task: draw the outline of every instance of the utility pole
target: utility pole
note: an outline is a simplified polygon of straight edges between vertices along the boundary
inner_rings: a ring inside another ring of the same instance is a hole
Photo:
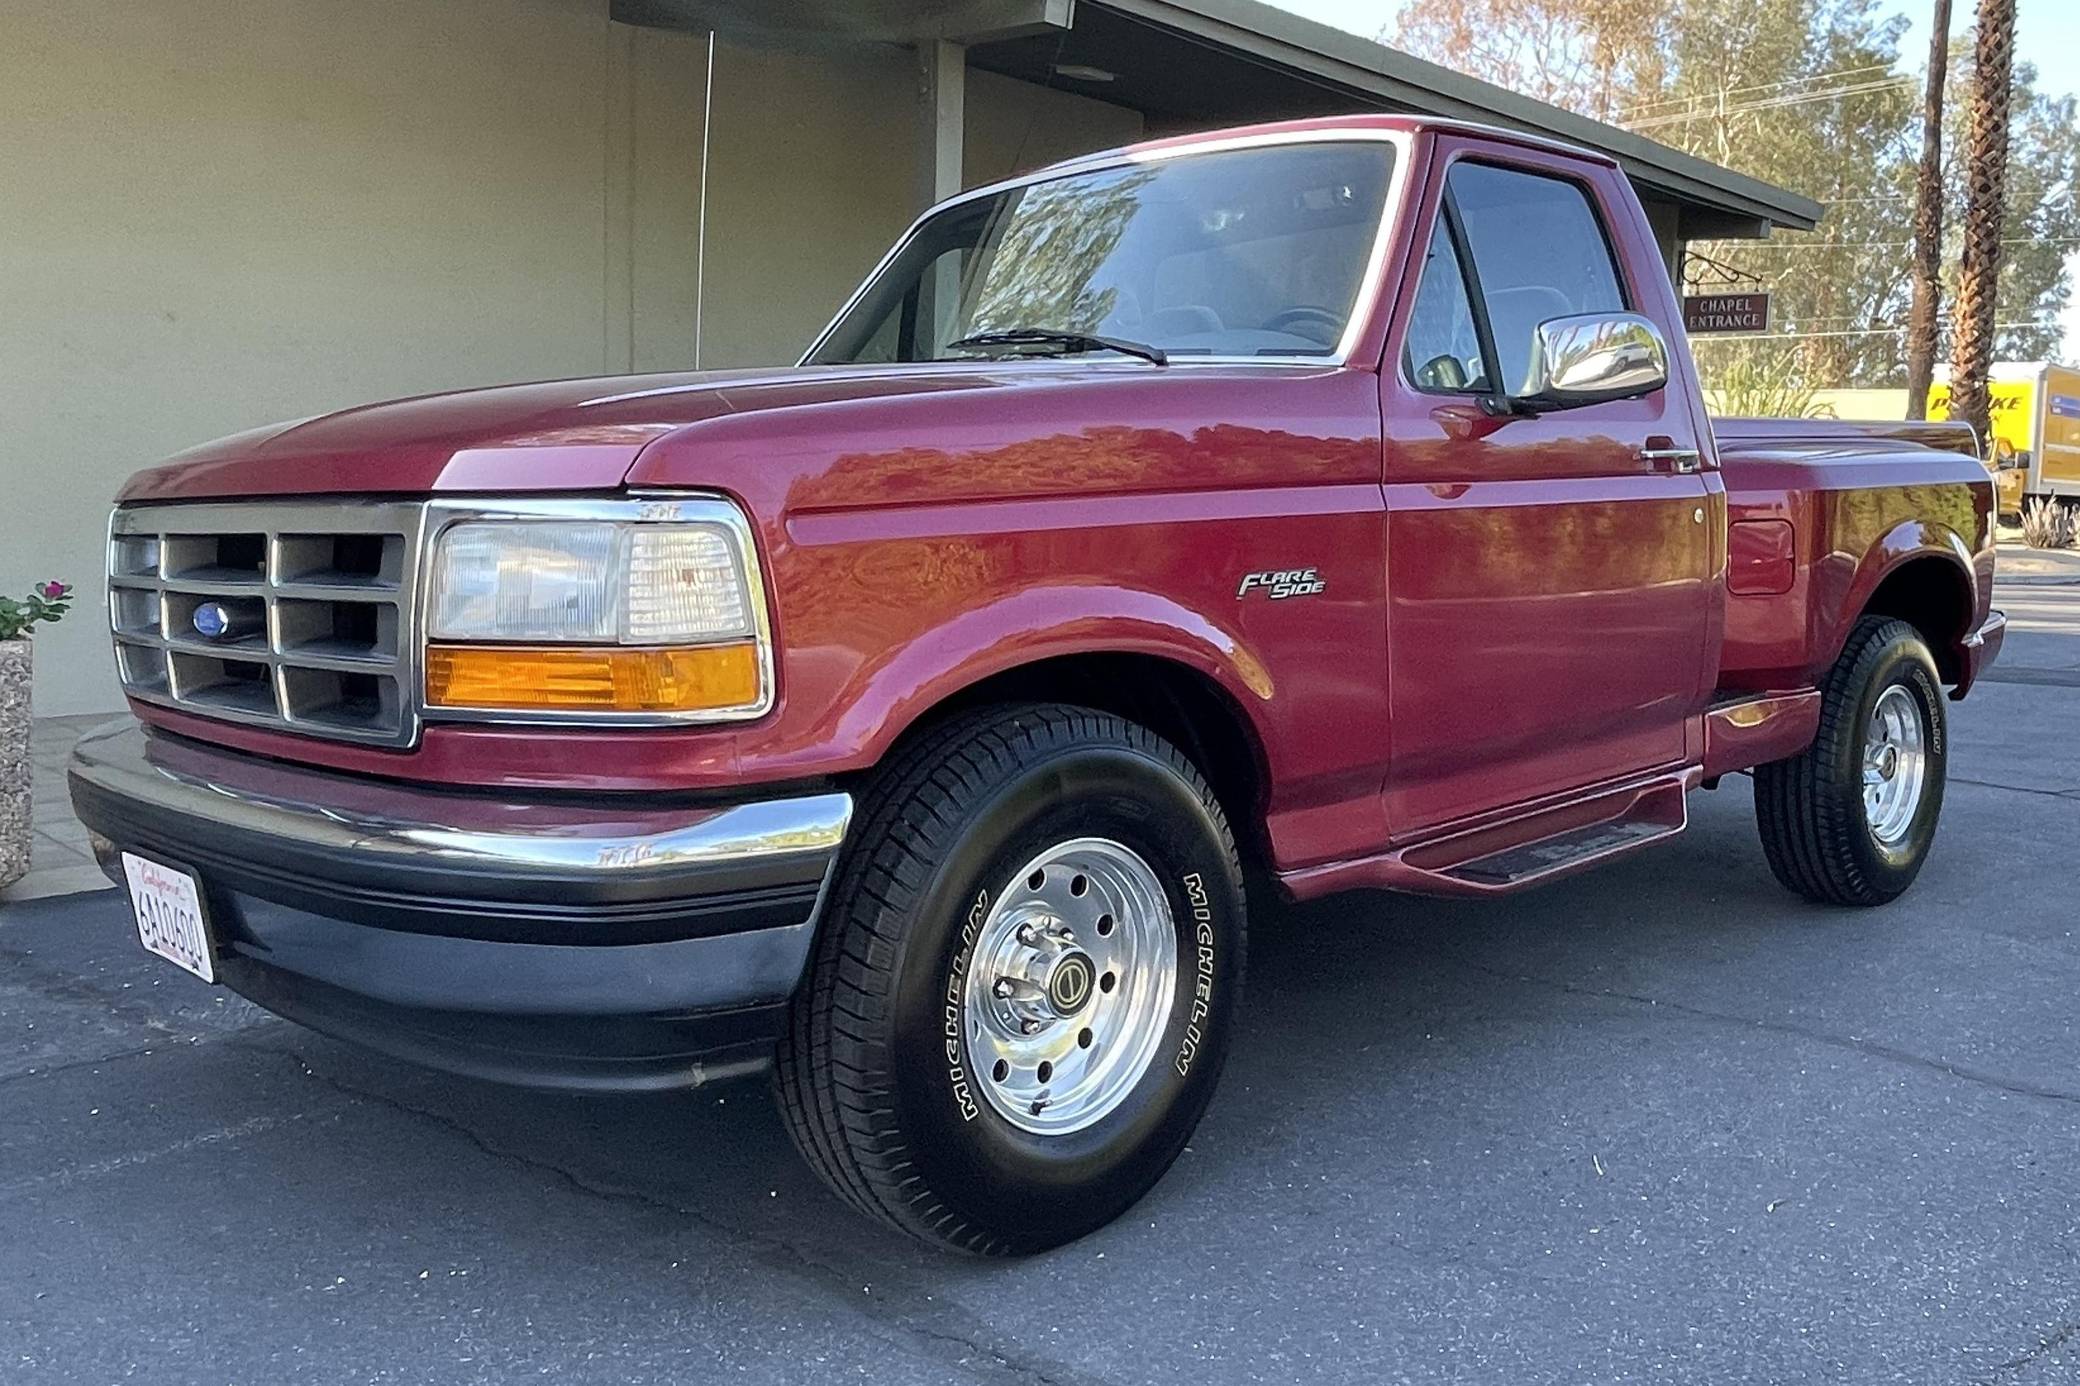
[[[1925,419],[1937,345],[1942,225],[1941,151],[1943,130],[1943,106],[1950,38],[1951,0],[1935,0],[1925,94],[1922,152],[1917,175],[1913,226],[1914,256],[1911,303],[1907,329],[1907,418]]]
[[[1969,135],[1965,163],[1968,185],[1963,221],[1963,245],[1953,331],[1949,416],[1971,423],[1983,442],[1990,439],[1989,373],[1993,349],[2009,135],[2016,0],[1979,0]]]

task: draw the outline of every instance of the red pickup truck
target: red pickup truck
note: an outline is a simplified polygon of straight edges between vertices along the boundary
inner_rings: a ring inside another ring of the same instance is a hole
[[[1414,118],[1356,116],[1166,140],[1075,160],[935,207],[906,234],[795,368],[521,385],[379,404],[227,438],[135,476],[112,515],[109,578],[115,652],[135,718],[79,748],[71,792],[150,949],[312,1028],[465,1074],[572,1089],[664,1089],[768,1067],[801,1152],[849,1203],[919,1237],[982,1253],[1022,1252],[1075,1238],[1128,1208],[1176,1157],[1213,1093],[1241,996],[1246,865],[1296,899],[1359,886],[1458,896],[1518,891],[1681,832],[1689,791],[1750,770],[1766,856],[1783,884],[1817,902],[1875,906],[1905,891],[1925,860],[1944,793],[1945,711],[1995,655],[1991,479],[1977,459],[1895,433],[1707,419],[1665,264],[1622,172],[1600,156],[1509,133]]]

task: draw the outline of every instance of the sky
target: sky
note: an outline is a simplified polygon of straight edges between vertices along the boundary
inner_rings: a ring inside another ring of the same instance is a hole
[[[2038,89],[2057,95],[2080,92],[2080,64],[2060,62],[2048,56],[2080,52],[2080,0],[2018,0],[2018,58],[2036,64]],[[1390,25],[1405,0],[1266,0],[1272,5],[1316,21],[1370,37]],[[1899,44],[1904,66],[1919,71],[1928,47],[1929,0],[1879,0],[1879,13],[1905,15],[1912,25]],[[2067,259],[2068,275],[2076,290],[2062,318],[2065,360],[2080,363],[2080,250]],[[1973,0],[1953,0],[1953,28],[1961,31],[1974,7]]]

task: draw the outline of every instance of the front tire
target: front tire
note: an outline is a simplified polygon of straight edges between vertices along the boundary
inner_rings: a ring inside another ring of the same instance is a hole
[[[1913,884],[1933,840],[1946,785],[1947,727],[1939,677],[1926,643],[1912,626],[1901,620],[1865,616],[1857,622],[1839,659],[1823,681],[1820,729],[1812,746],[1798,756],[1757,767],[1754,773],[1757,824],[1771,869],[1784,886],[1819,903],[1867,906],[1889,903]]]
[[[1175,1160],[1210,1100],[1226,1052],[1242,979],[1245,925],[1241,876],[1228,824],[1202,775],[1180,751],[1141,726],[1092,710],[1040,704],[972,713],[920,738],[878,773],[829,901],[814,960],[777,1053],[775,1084],[794,1142],[825,1181],[854,1207],[923,1240],[981,1254],[1020,1254],[1062,1244],[1107,1223],[1140,1198]]]

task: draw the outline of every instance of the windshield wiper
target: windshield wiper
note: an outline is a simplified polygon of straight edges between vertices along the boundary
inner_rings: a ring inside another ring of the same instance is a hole
[[[1040,328],[1018,328],[976,333],[948,342],[949,348],[977,348],[997,346],[1055,346],[1066,352],[1105,350],[1138,357],[1160,366],[1168,363],[1168,356],[1158,347],[1124,339],[1080,332]]]

